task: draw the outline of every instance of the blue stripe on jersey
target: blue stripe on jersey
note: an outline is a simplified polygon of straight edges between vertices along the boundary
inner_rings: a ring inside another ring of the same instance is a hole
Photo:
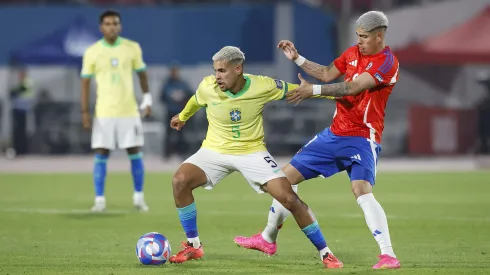
[[[389,56],[390,54],[390,62],[387,66],[387,67],[383,73],[385,74],[389,72],[393,66],[394,61],[394,57],[390,52]]]
[[[386,74],[392,68],[394,59],[393,55],[389,52],[385,53],[385,56],[386,54],[385,60],[383,64],[379,69],[380,72],[384,74]]]

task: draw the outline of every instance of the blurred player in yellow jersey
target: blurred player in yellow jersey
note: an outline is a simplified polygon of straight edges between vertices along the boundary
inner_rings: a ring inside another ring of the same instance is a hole
[[[131,169],[134,185],[133,204],[139,211],[148,211],[148,207],[145,202],[143,194],[144,172],[141,147],[144,143],[142,124],[139,108],[143,113],[143,117],[151,114],[152,99],[149,89],[146,71],[146,66],[143,60],[140,45],[136,42],[119,36],[121,29],[121,15],[114,11],[106,11],[100,17],[100,29],[104,38],[90,46],[86,51],[83,58],[83,66],[81,74],[82,80],[82,96],[81,105],[83,116],[83,126],[87,129],[92,128],[92,140],[91,145],[95,152],[95,162],[93,174],[95,193],[95,204],[91,210],[95,212],[100,212],[106,209],[106,203],[104,195],[104,190],[107,166],[110,151],[116,149],[126,149],[131,162]],[[97,96],[93,126],[89,110],[90,81],[94,77],[97,85],[96,92]],[[143,94],[143,101],[138,108],[134,93],[133,72],[137,72]]]
[[[255,191],[260,193],[267,192],[293,213],[293,215],[301,229],[320,252],[321,259],[325,265],[341,267],[342,263],[335,258],[328,247],[315,218],[306,204],[300,200],[283,172],[265,147],[262,111],[265,104],[271,101],[283,99],[287,91],[299,86],[263,76],[259,76],[243,73],[244,54],[236,47],[226,46],[213,56],[215,76],[204,77],[195,94],[189,101],[183,111],[171,120],[171,127],[180,130],[194,113],[202,107],[206,108],[209,125],[207,135],[200,150],[184,162],[173,176],[173,192],[181,223],[187,236],[187,242],[183,242],[183,250],[170,258],[170,262],[179,263],[202,257],[204,253],[198,236],[196,207],[192,190],[203,185],[207,189],[211,189],[225,177],[234,171],[240,172]]]

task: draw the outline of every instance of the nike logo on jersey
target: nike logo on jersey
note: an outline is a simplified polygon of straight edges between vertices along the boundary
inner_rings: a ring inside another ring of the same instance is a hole
[[[214,106],[219,105],[222,103],[212,102],[211,104]]]

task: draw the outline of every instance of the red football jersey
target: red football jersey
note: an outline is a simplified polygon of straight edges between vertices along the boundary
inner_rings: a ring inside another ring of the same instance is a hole
[[[384,127],[385,108],[389,97],[398,78],[399,63],[396,57],[387,45],[380,53],[367,56],[361,54],[356,44],[346,50],[343,54],[334,61],[336,68],[343,74],[345,74],[344,81],[349,82],[356,78],[360,74],[367,72],[375,79],[377,86],[371,89],[363,91],[355,96],[345,96],[341,99],[337,100],[336,109],[333,122],[330,128],[335,135],[342,136],[358,136],[368,138],[378,143],[381,143],[381,138]]]

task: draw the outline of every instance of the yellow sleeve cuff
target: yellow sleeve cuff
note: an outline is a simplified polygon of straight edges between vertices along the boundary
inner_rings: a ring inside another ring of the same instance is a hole
[[[199,105],[197,101],[196,96],[193,96],[187,103],[183,110],[179,113],[179,118],[180,120],[185,122],[186,121],[196,113],[202,106]]]
[[[314,98],[322,98],[326,99],[335,100],[335,97],[333,96],[325,96],[319,95],[315,95],[311,97]]]

